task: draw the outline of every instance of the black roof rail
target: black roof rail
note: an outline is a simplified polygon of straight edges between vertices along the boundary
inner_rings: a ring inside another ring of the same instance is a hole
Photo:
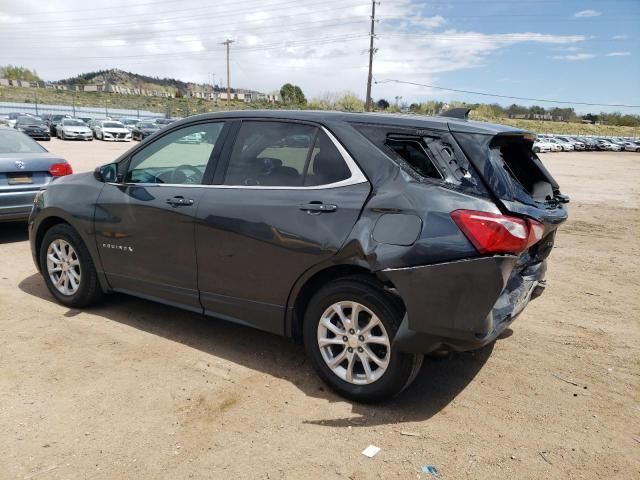
[[[471,109],[466,107],[456,108],[452,109],[442,112],[437,116],[440,116],[454,118],[467,120]]]

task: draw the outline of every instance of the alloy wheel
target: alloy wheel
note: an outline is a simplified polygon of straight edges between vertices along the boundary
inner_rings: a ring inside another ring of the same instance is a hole
[[[389,365],[391,349],[389,336],[383,324],[376,314],[365,306],[357,302],[342,301],[333,304],[322,314],[317,330],[317,341],[323,360],[332,372],[341,379],[349,383],[357,385],[368,385],[375,382],[383,376]]]
[[[77,253],[71,244],[59,238],[51,242],[47,250],[47,272],[51,281],[53,286],[61,293],[68,296],[74,295],[79,289],[81,280],[81,271],[80,262]]]

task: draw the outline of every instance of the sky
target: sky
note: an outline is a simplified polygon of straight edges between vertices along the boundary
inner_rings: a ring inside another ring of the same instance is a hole
[[[287,82],[299,85],[308,98],[327,98],[348,90],[364,99],[366,90],[371,0],[236,0],[232,2],[197,0],[66,0],[62,2],[0,0],[0,64],[16,64],[35,69],[45,80],[55,80],[90,71],[115,68],[143,74],[226,86],[225,39],[233,40],[230,50],[231,86],[271,92]],[[410,103],[431,100],[555,106],[574,106],[579,113],[609,111],[640,114],[640,0],[382,0],[376,7],[373,98]],[[551,100],[636,106],[632,108],[570,105],[492,97],[433,89],[429,85],[468,91]],[[422,85],[403,84],[395,80]]]

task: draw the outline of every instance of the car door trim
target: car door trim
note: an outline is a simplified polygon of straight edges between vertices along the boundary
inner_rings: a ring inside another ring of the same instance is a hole
[[[369,182],[355,161],[348,152],[330,131],[323,126],[319,126],[329,138],[337,149],[349,169],[351,174],[349,178],[340,181],[322,185],[302,186],[267,186],[255,185],[247,186],[243,185],[201,184],[169,184],[165,183],[161,184],[153,183],[111,183],[114,185],[137,186],[142,187],[182,187],[199,188],[232,189],[263,190],[320,190],[355,185]]]

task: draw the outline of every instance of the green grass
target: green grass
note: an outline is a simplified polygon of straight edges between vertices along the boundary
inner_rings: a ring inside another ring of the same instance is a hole
[[[570,122],[559,122],[528,120],[520,120],[504,118],[475,118],[472,111],[471,116],[474,120],[486,121],[515,127],[521,129],[537,133],[564,134],[606,136],[640,137],[640,128],[610,125],[594,125]]]
[[[55,90],[51,89],[36,89],[12,87],[0,87],[0,102],[35,103],[36,95],[39,104],[65,105],[71,105],[75,102],[75,106],[90,107],[98,109],[134,109],[146,110],[162,114],[169,112],[171,116],[184,116],[228,109],[226,101],[215,102],[203,99],[193,98],[165,98],[134,95],[123,95],[110,93]],[[238,101],[230,101],[230,109],[242,109],[259,107],[264,108],[264,104],[248,104]]]

